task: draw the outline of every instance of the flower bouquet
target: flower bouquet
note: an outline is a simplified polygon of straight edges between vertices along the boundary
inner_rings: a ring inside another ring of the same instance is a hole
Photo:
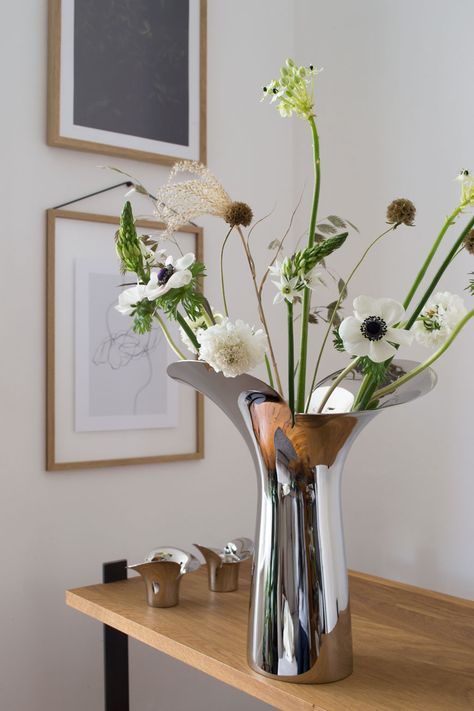
[[[130,201],[124,207],[115,241],[123,272],[133,273],[138,281],[120,294],[117,310],[133,318],[135,332],[145,333],[156,320],[180,362],[169,367],[170,376],[188,383],[212,397],[236,424],[248,442],[259,474],[260,498],[249,632],[249,662],[260,673],[286,680],[310,683],[328,682],[346,676],[352,669],[349,602],[339,497],[340,479],[345,456],[356,435],[381,410],[410,400],[432,388],[436,378],[429,367],[445,353],[474,314],[474,309],[467,310],[461,297],[439,290],[446,269],[466,251],[474,254],[474,217],[467,214],[474,203],[474,179],[466,169],[459,173],[460,196],[423,261],[403,301],[359,294],[353,301],[353,314],[342,313],[352,278],[371,250],[393,230],[414,225],[415,207],[409,199],[397,198],[387,207],[387,226],[368,244],[348,276],[337,279],[338,295],[324,310],[311,306],[313,292],[323,289],[332,253],[346,246],[352,223],[334,215],[319,220],[321,165],[313,86],[318,68],[298,66],[288,58],[278,77],[263,88],[263,99],[271,99],[283,117],[297,116],[307,122],[312,138],[314,186],[306,244],[286,256],[288,231],[270,244],[272,257],[259,275],[249,238],[255,225],[251,208],[245,203],[233,201],[208,168],[195,162],[179,162],[173,167],[167,183],[153,196],[141,183],[133,179],[133,190],[151,198],[157,219],[166,225],[158,239],[137,234]],[[180,227],[204,215],[215,215],[225,223],[218,268],[222,299],[220,304],[209,304],[201,288],[207,268],[190,253],[174,258],[165,247],[171,240],[180,253],[175,234]],[[256,302],[256,327],[237,319],[226,297],[225,248],[233,234],[240,240]],[[287,332],[286,376],[282,373],[281,358],[274,347],[264,308],[263,293],[266,288],[275,289],[274,306],[281,309]],[[346,367],[322,380],[320,372],[321,357],[329,344],[349,357]],[[414,339],[433,350],[422,364],[396,359],[400,347],[409,347]],[[324,323],[315,358],[309,358],[309,329]],[[268,382],[258,380],[247,373],[264,362]],[[439,268],[429,277],[434,257],[448,243]],[[177,344],[168,327],[168,321],[177,321],[182,342]],[[474,277],[465,288],[474,296]],[[186,360],[185,349],[199,360]],[[457,223],[466,215],[465,223],[456,231]]]

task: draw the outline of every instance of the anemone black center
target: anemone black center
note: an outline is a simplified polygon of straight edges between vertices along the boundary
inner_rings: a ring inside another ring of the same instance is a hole
[[[175,271],[174,267],[171,265],[166,265],[158,271],[157,278],[158,284],[162,285],[166,284]]]
[[[369,316],[362,322],[360,330],[364,337],[372,341],[377,341],[381,340],[387,331],[387,324],[381,317],[377,316]]]

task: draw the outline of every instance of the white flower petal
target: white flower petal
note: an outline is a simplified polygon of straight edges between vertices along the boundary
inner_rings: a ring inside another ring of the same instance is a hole
[[[392,343],[395,343],[399,345],[410,346],[413,341],[413,334],[405,329],[388,328],[385,337],[385,339]]]
[[[383,339],[379,341],[369,341],[369,359],[376,363],[381,363],[395,355],[397,351],[395,347],[391,345]]]
[[[360,356],[364,356],[369,355],[370,344],[371,342],[367,339],[363,338],[360,342],[343,341],[344,350],[348,353],[352,355]]]
[[[361,321],[370,316],[380,316],[381,307],[380,306],[381,299],[378,299],[364,295],[360,295],[353,300],[353,307],[355,315]]]
[[[388,298],[383,298],[379,300],[379,311],[375,314],[381,316],[388,326],[398,323],[403,319],[405,312],[403,305],[395,300]]]
[[[188,253],[176,260],[175,266],[176,270],[187,270],[195,261],[195,255],[192,253]]]
[[[168,280],[165,285],[167,287],[167,291],[171,289],[180,288],[190,283],[192,279],[192,275],[190,271],[186,269],[181,271],[176,271]]]
[[[361,332],[361,323],[358,319],[353,316],[350,316],[345,318],[342,322],[339,327],[339,334],[343,341],[348,341],[356,343],[363,340],[366,340]]]

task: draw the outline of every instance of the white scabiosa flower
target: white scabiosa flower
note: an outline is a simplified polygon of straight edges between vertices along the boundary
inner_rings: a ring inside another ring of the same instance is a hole
[[[146,296],[150,302],[162,296],[172,289],[180,288],[189,284],[192,279],[192,274],[189,268],[195,261],[195,255],[192,253],[188,253],[174,261],[172,255],[168,256],[163,267],[151,274],[150,279],[146,286]]]
[[[185,317],[186,322],[196,336],[199,336],[201,330],[205,330],[208,328],[208,324],[204,316],[201,316],[195,320]],[[184,329],[180,325],[179,330],[181,340],[188,350],[192,353],[196,355],[198,352]],[[220,314],[213,312],[213,317],[217,325],[220,324],[224,317]]]
[[[412,329],[417,342],[427,347],[439,347],[443,345],[461,319],[466,315],[467,311],[463,300],[460,296],[446,292],[437,292],[432,298],[415,323]]]
[[[199,355],[200,359],[206,362],[217,372],[222,372],[225,377],[235,377],[252,370],[263,361],[267,347],[267,337],[261,329],[256,331],[239,319],[234,323],[225,317],[222,322],[199,332],[199,338],[201,346]]]
[[[405,311],[402,305],[397,301],[387,298],[378,299],[365,296],[359,296],[353,301],[354,315],[344,319],[339,328],[339,333],[346,351],[352,355],[359,356],[367,356],[375,363],[383,362],[396,354],[397,350],[394,344],[399,345],[410,345],[413,338],[412,334],[403,329],[393,328],[393,326],[403,320]]]
[[[127,289],[119,294],[118,303],[115,307],[117,311],[124,315],[131,315],[134,311],[137,304],[145,298],[145,286],[138,284],[135,286]]]

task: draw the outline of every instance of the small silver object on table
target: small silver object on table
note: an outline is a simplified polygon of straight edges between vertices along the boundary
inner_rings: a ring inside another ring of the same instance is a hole
[[[222,550],[211,548],[196,544],[193,545],[201,552],[207,562],[209,590],[216,592],[231,592],[238,589],[238,582],[240,566],[241,562],[253,556],[254,548],[253,542],[247,538],[236,538],[225,545]]]
[[[149,606],[162,608],[176,606],[179,601],[179,586],[183,575],[194,571],[201,567],[201,563],[194,555],[183,550],[167,546],[154,549],[148,554],[143,563],[128,566],[129,569],[134,570],[140,574],[145,582],[147,602]]]

